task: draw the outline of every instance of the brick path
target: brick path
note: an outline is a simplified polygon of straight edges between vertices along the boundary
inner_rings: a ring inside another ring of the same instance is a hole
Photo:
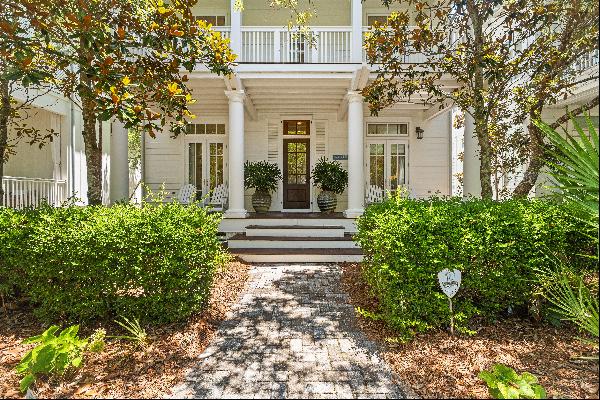
[[[347,303],[347,296],[340,288],[341,268],[336,265],[258,265],[252,268],[249,287],[239,303],[233,308],[229,319],[222,323],[213,341],[200,357],[202,362],[187,374],[186,381],[172,390],[171,396],[177,398],[404,398],[407,392],[393,379],[391,371],[377,355],[375,346],[356,327],[353,307]]]

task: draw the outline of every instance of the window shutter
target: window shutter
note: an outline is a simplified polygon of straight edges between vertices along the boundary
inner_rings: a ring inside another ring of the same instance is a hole
[[[317,160],[323,156],[326,156],[327,152],[326,127],[327,121],[323,120],[317,120],[315,123],[316,127],[315,132],[315,151]]]
[[[268,160],[269,162],[278,164],[279,137],[280,121],[276,120],[268,119]]]

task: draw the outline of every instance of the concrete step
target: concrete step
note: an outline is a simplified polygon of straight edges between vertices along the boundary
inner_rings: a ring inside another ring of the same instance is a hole
[[[351,262],[360,262],[363,258],[362,249],[328,249],[318,248],[296,249],[249,248],[243,249],[231,249],[231,253],[238,256],[243,260],[247,262],[258,263],[328,263]]]
[[[345,234],[345,227],[340,225],[320,226],[296,225],[250,225],[245,228],[246,236],[251,237],[300,237],[304,238],[308,237],[321,238],[343,238]]]
[[[265,236],[249,236],[245,234],[239,234],[232,237],[228,240],[228,247],[231,249],[254,248],[301,249],[319,248],[326,249],[337,249],[358,248],[358,246],[352,239],[352,235],[347,234],[342,237],[297,237]]]

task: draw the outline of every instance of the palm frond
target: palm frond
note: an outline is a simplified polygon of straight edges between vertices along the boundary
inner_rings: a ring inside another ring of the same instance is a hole
[[[541,121],[535,121],[536,126],[545,133],[554,148],[551,152],[553,159],[548,165],[550,169],[550,173],[556,184],[556,188],[561,191],[557,194],[562,199],[570,203],[584,221],[597,229],[598,225],[599,205],[599,145],[598,134],[589,117],[586,117],[587,127],[589,137],[578,122],[572,117],[573,125],[577,133],[576,137],[572,137],[567,134],[564,136]]]

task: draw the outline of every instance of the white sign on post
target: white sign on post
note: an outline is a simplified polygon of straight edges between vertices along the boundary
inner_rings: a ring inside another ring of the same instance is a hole
[[[438,279],[442,290],[449,298],[453,298],[456,294],[460,286],[461,282],[461,271],[454,269],[455,270],[444,269],[438,273]]]
[[[442,290],[446,295],[449,299],[449,305],[451,317],[451,334],[453,335],[454,331],[453,310],[452,299],[456,294],[460,288],[461,280],[461,271],[454,269],[455,270],[444,269],[438,273],[438,279]]]

